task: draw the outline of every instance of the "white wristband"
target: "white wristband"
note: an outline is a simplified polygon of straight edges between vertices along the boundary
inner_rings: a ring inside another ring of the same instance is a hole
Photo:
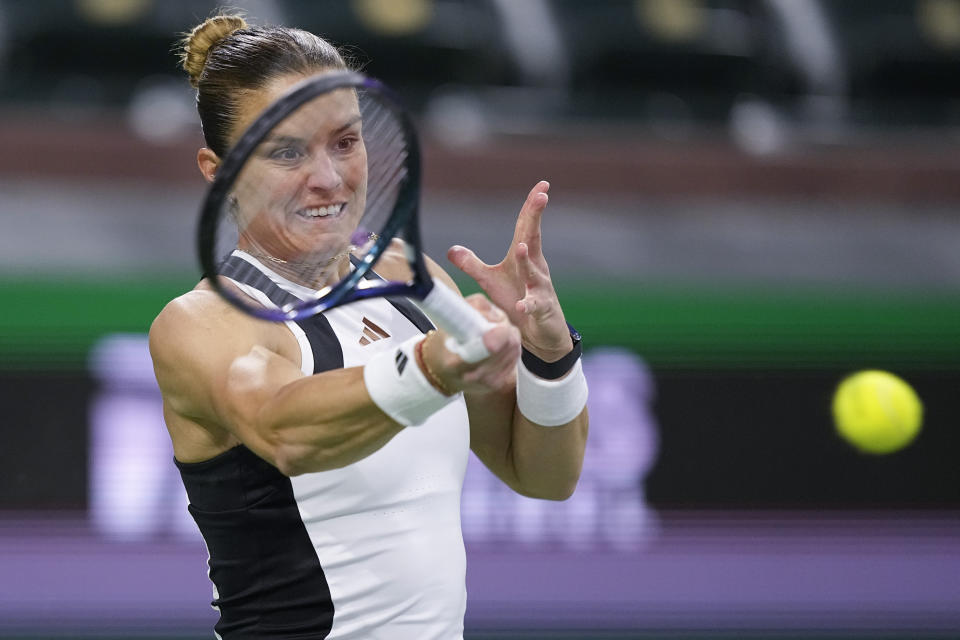
[[[364,380],[368,393],[376,405],[393,420],[405,426],[416,426],[422,424],[433,414],[456,398],[457,394],[448,397],[436,389],[427,379],[419,368],[415,354],[416,345],[425,337],[421,335],[416,335],[392,349],[384,351],[374,356],[364,367]]]
[[[550,427],[563,425],[571,421],[581,413],[586,404],[588,393],[587,383],[583,373],[581,360],[578,359],[571,371],[564,378],[557,380],[546,380],[538,377],[526,369],[522,362],[518,363],[517,372],[517,405],[520,411],[528,420],[542,426]]]

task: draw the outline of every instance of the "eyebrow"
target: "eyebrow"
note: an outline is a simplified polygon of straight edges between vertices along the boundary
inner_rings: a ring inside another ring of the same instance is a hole
[[[271,134],[264,139],[263,143],[283,144],[300,143],[305,142],[303,138],[295,136]],[[362,120],[362,114],[357,114],[349,119],[347,122],[332,132],[334,136],[339,134],[350,128]]]
[[[350,128],[358,122],[362,121],[362,114],[356,114],[342,126],[335,131],[335,133],[339,133],[345,130]]]

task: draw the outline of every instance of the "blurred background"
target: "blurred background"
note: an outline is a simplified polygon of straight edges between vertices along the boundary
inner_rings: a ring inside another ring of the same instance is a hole
[[[489,262],[501,258],[528,188],[543,178],[553,183],[544,224],[546,252],[568,319],[583,333],[591,392],[591,440],[578,493],[565,504],[514,497],[473,460],[464,490],[463,515],[468,558],[467,638],[960,638],[960,152],[960,0],[327,0],[234,2],[254,24],[277,23],[309,29],[343,46],[366,72],[392,84],[416,113],[425,144],[424,231],[429,252],[440,258],[452,243],[466,244]],[[202,143],[192,92],[176,61],[175,40],[218,6],[202,0],[0,0],[0,399],[6,416],[0,441],[0,638],[211,637],[214,620],[203,544],[186,512],[144,341],[150,322],[167,301],[192,287],[198,277],[193,228],[204,186],[194,159]],[[846,374],[864,368],[891,369],[913,385],[926,406],[924,429],[912,445],[887,457],[862,455],[835,435],[830,410],[831,391]]]

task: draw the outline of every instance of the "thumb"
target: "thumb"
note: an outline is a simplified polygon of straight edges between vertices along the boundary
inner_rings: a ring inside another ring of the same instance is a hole
[[[489,266],[479,259],[473,251],[465,247],[459,245],[455,245],[448,249],[447,256],[449,261],[466,274],[482,285],[481,279],[484,277],[485,271]]]

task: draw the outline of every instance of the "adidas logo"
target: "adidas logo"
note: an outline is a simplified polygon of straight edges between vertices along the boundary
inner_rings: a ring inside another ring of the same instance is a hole
[[[363,334],[359,340],[359,344],[364,346],[381,339],[390,337],[390,335],[383,329],[365,317],[362,320],[363,326]]]

